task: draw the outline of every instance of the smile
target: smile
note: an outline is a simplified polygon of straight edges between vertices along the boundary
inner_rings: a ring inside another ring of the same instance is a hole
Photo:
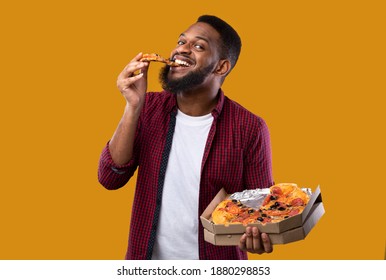
[[[189,58],[188,58],[184,56],[178,55],[174,55],[171,60],[172,61],[179,65],[176,67],[190,67],[194,65],[194,61]]]
[[[181,66],[185,67],[189,67],[192,65],[187,62],[179,59],[176,59],[173,61],[177,63]]]

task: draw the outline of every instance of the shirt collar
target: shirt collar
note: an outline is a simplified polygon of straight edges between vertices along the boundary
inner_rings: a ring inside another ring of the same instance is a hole
[[[177,112],[177,104],[176,95],[171,93],[167,91],[165,91],[161,93],[169,95],[168,101],[165,108],[168,113],[175,112]]]
[[[224,93],[220,87],[217,98],[218,99],[217,104],[213,110],[212,109],[212,114],[215,119],[220,115],[223,108],[225,96]],[[166,107],[167,112],[177,112],[177,104],[176,95],[169,92],[165,91],[165,93],[170,95],[170,97]]]
[[[212,114],[215,119],[221,114],[223,108],[225,96],[224,97],[224,93],[221,88],[220,88],[218,92],[218,99],[216,107],[212,110]]]

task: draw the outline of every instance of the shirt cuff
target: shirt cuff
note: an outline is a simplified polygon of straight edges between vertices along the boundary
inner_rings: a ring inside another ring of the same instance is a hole
[[[132,158],[127,164],[121,165],[119,165],[115,164],[111,156],[109,148],[109,141],[106,145],[102,152],[101,159],[101,160],[105,166],[109,168],[115,173],[121,175],[127,173],[133,165],[134,164],[134,160]]]

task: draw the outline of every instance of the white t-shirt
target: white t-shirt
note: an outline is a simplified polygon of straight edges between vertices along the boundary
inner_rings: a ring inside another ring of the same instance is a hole
[[[204,116],[194,117],[185,114],[178,110],[174,135],[166,172],[162,198],[159,222],[156,235],[156,240],[154,245],[152,259],[199,259],[198,244],[198,216],[199,190],[202,159],[209,131],[213,121],[213,116],[210,114]]]

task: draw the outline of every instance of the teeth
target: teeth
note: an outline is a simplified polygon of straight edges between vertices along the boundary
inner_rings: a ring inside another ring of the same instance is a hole
[[[175,59],[175,62],[183,66],[190,67],[188,66],[192,66],[190,64],[184,61],[177,59]]]

